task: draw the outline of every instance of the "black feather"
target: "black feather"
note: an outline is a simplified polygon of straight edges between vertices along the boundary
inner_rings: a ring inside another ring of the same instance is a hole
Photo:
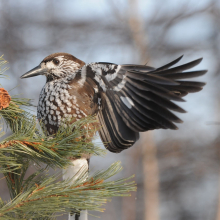
[[[150,101],[147,100],[141,97],[136,94],[131,90],[129,90],[125,88],[127,94],[128,94],[129,98],[133,99],[134,102],[136,103],[136,102],[148,110],[149,110],[156,113],[161,116],[167,118],[167,119],[177,123],[182,123],[182,120],[181,120],[176,116],[172,113],[170,111],[154,102]]]
[[[133,79],[140,80],[146,80],[146,81],[158,84],[167,85],[178,85],[178,83],[168,78],[163,77],[151,74],[145,74],[138,72],[130,71],[126,73],[126,75]]]
[[[164,86],[162,87],[158,85],[152,84],[145,82],[141,82],[136,80],[132,80],[129,78],[128,77],[126,85],[131,88],[134,87],[140,89],[140,90],[149,91],[153,93],[168,99],[184,102],[186,100],[184,100],[180,97],[179,97],[172,92],[164,88]]]
[[[119,152],[133,145],[137,139],[138,132],[161,128],[164,129],[177,129],[177,126],[173,123],[181,123],[182,121],[174,114],[170,110],[183,113],[187,112],[170,100],[183,102],[182,97],[190,93],[197,92],[201,90],[205,84],[201,82],[185,81],[184,79],[196,77],[204,75],[207,71],[206,70],[182,72],[197,65],[201,62],[202,58],[176,67],[171,67],[174,65],[182,58],[182,56],[177,59],[157,69],[148,66],[130,64],[118,66],[115,64],[114,68],[107,66],[103,67],[102,74],[98,73],[98,77],[102,79],[107,89],[101,90],[103,103],[101,109],[98,113],[98,118],[102,126],[100,133],[102,140],[107,143],[107,148],[113,152]],[[109,69],[110,72],[105,72]]]
[[[174,65],[180,61],[182,59],[183,55],[181,56],[175,60],[161,67],[156,69],[158,71],[165,70]]]
[[[165,78],[174,79],[185,79],[189,78],[198,77],[204,75],[207,71],[208,70],[204,70],[202,71],[195,71],[187,72],[173,73],[169,73],[161,75]]]
[[[101,98],[105,100],[104,105],[98,114],[98,119],[102,122],[101,126],[102,128],[99,132],[102,139],[106,144],[108,149],[113,152],[119,152],[133,145],[135,142],[139,137],[138,133],[133,131],[126,126],[121,117],[118,113],[114,105],[110,99],[103,93]],[[114,145],[111,144],[112,139],[114,141]]]
[[[155,70],[150,72],[151,73],[158,74],[156,75],[161,75],[169,73],[176,73],[181,72],[188,69],[192,68],[199,64],[202,60],[202,58],[195,60],[191,62],[178,66],[170,69],[162,70],[158,71],[158,69]]]

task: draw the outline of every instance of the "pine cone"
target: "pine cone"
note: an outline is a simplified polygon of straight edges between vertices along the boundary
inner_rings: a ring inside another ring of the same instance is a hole
[[[0,110],[4,109],[2,108],[6,108],[8,107],[11,100],[11,98],[7,91],[3,88],[0,88]]]

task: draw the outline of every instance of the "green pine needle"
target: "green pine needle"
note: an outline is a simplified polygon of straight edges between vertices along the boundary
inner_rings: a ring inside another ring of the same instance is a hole
[[[52,176],[40,176],[37,174],[33,174],[30,178],[24,185],[24,190],[11,201],[0,208],[0,218],[7,216],[11,216],[13,214],[18,217],[25,215],[25,219],[28,219],[38,217],[49,217],[53,214],[60,213],[67,213],[72,210],[79,211],[83,209],[98,211],[103,212],[105,210],[101,207],[113,196],[130,196],[129,192],[137,190],[134,181],[126,182],[131,178],[126,179],[122,179],[115,181],[105,181],[122,170],[121,166],[118,161],[110,166],[107,170],[94,174],[85,181],[86,172],[73,184],[71,184],[71,179],[57,182],[60,174],[56,174]]]

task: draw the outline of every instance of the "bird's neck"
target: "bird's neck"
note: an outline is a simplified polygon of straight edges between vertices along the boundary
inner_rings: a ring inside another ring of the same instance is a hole
[[[46,83],[52,82],[53,81],[57,81],[61,79],[61,78],[58,77],[54,75],[48,74],[50,75],[46,76]]]

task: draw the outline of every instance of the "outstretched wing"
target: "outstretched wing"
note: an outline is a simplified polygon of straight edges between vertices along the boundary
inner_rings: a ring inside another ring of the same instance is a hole
[[[107,149],[113,152],[119,152],[133,145],[139,137],[138,133],[159,128],[166,129],[178,129],[174,123],[181,123],[182,121],[169,110],[185,113],[183,109],[171,101],[185,101],[181,98],[189,93],[197,92],[201,90],[205,83],[192,81],[185,81],[184,79],[201,76],[207,72],[206,70],[198,71],[185,71],[199,64],[202,58],[183,65],[171,68],[175,64],[183,57],[181,57],[166,65],[156,69],[145,65],[119,65],[108,63],[92,63],[87,65],[87,73],[93,78],[97,85],[99,95],[101,99],[101,105],[98,114],[98,118],[101,124],[101,130],[99,131],[102,141],[106,143]]]

